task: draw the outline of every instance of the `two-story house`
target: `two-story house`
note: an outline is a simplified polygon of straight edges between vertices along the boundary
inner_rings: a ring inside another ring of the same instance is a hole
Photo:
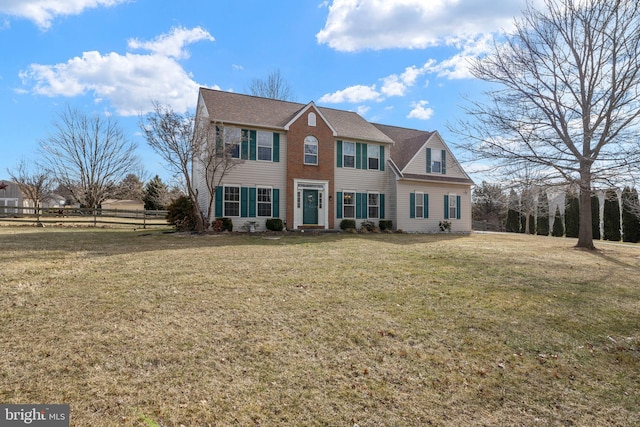
[[[364,221],[392,220],[393,228],[413,232],[437,232],[441,221],[449,221],[453,232],[471,232],[471,181],[437,132],[428,132],[370,123],[355,112],[319,107],[312,102],[305,104],[270,99],[200,88],[195,122],[214,130],[225,141],[236,141],[230,154],[242,161],[225,174],[214,196],[214,216],[231,218],[237,230],[249,221],[257,224],[257,229],[264,229],[267,218],[282,218],[287,229],[338,229],[343,219],[354,219],[358,227]],[[201,206],[209,206],[208,194],[201,169],[196,162],[192,171]]]

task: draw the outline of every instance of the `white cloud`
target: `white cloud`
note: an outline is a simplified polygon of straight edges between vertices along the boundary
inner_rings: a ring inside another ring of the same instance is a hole
[[[183,112],[193,107],[197,100],[197,92],[200,85],[186,72],[178,60],[189,56],[184,46],[202,40],[213,41],[213,37],[203,29],[198,27],[190,30],[182,28],[173,29],[170,33],[158,37],[150,42],[130,41],[129,46],[133,48],[149,50],[148,54],[112,53],[102,54],[96,51],[84,52],[81,57],[74,57],[63,63],[53,65],[31,64],[27,70],[20,73],[23,83],[31,86],[31,91],[39,95],[73,97],[92,93],[96,101],[108,100],[120,115],[129,116],[152,111],[152,101],[158,101],[171,106],[174,110]]]
[[[81,13],[86,9],[101,7],[109,7],[130,1],[131,0],[0,0],[0,14],[4,14],[30,20],[34,22],[40,29],[45,30],[50,28],[52,20],[58,16],[76,15]]]
[[[422,100],[412,104],[413,109],[406,118],[413,118],[423,120],[429,120],[432,116],[434,112],[433,109],[427,107],[428,101]]]
[[[316,35],[317,41],[339,51],[351,52],[366,49],[376,50],[393,48],[422,49],[429,47],[442,45],[443,41],[451,37],[465,38],[475,38],[480,34],[493,33],[512,28],[514,16],[519,16],[527,0],[340,0],[333,0],[324,28]],[[537,5],[543,0],[534,0]]]
[[[358,106],[356,110],[359,115],[362,116],[366,115],[370,109],[370,107],[365,105],[360,105],[362,106]]]
[[[236,64],[232,64],[232,69],[236,71],[243,71],[244,69],[245,68],[241,65]]]
[[[358,85],[354,85],[341,90],[339,90],[331,94],[326,94],[319,99],[319,103],[358,103],[366,101],[375,101],[381,99],[381,94],[376,89],[375,85],[370,86]]]
[[[435,61],[428,61],[423,67],[419,68],[415,66],[407,67],[404,72],[399,75],[395,74],[390,75],[381,79],[383,83],[381,88],[381,92],[388,97],[395,96],[405,96],[407,89],[415,85],[417,78],[425,73],[434,66]]]

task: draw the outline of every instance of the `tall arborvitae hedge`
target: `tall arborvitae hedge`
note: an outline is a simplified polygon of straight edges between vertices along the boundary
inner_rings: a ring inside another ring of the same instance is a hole
[[[620,224],[620,208],[617,193],[613,190],[607,190],[605,194],[603,217],[603,222],[604,240],[615,241],[621,241]]]
[[[591,198],[592,223],[592,231],[594,240],[601,240],[600,223],[600,208],[599,197],[594,193]]]
[[[555,213],[552,232],[552,236],[557,237],[562,237],[564,234],[564,228],[563,221],[562,217],[560,213],[559,207],[556,207],[556,211]]]
[[[623,241],[628,242],[637,243],[640,239],[640,223],[638,215],[640,214],[640,209],[637,190],[625,187],[622,193],[622,219]]]
[[[533,214],[530,214],[529,217],[529,234],[535,234],[536,230],[536,223],[535,218]]]
[[[517,211],[513,209],[509,209],[507,213],[506,228],[506,232],[512,232],[516,233],[520,232],[520,216]]]
[[[566,195],[565,214],[565,233],[566,237],[578,237],[579,231],[579,198],[575,193],[571,192]]]
[[[519,216],[520,220],[520,233],[526,233],[527,228],[526,223],[526,214],[522,213],[521,212]]]
[[[537,234],[545,236],[549,235],[549,205],[547,193],[543,191],[540,195],[538,200],[537,215],[537,224],[536,228],[537,230]]]

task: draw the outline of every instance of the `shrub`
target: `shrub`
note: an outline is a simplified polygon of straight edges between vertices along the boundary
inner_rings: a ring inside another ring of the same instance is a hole
[[[282,219],[276,218],[271,218],[266,220],[266,228],[271,231],[282,231],[284,227]]]
[[[507,213],[506,227],[506,231],[509,232],[516,232],[514,233],[520,232],[520,220],[519,215],[517,211],[513,209],[509,209]]]
[[[447,231],[448,232],[452,231],[451,230],[451,222],[449,221],[440,221],[439,226],[441,232]]]
[[[392,231],[392,220],[380,220],[379,223],[379,227],[381,231]]]
[[[593,194],[591,197],[592,224],[593,240],[601,240],[600,221],[600,204],[598,195]]]
[[[566,198],[565,219],[565,233],[566,237],[572,237],[574,238],[578,237],[579,231],[579,199],[577,194],[573,193],[569,193]]]
[[[182,196],[173,201],[168,208],[167,218],[168,222],[175,226],[176,229],[180,231],[194,231],[197,223],[196,213],[194,211],[193,205],[191,201],[188,197]]]
[[[363,221],[361,224],[361,232],[370,232],[379,233],[380,229],[371,221]]]
[[[343,219],[340,224],[340,229],[343,230],[355,229],[356,227],[356,225],[355,220],[349,219]]]
[[[219,221],[221,222],[220,225],[221,226],[219,231],[229,231],[229,232],[233,231],[233,223],[231,219],[226,217],[221,217],[223,218],[216,218],[216,220],[214,224]],[[214,228],[215,230],[215,225]]]

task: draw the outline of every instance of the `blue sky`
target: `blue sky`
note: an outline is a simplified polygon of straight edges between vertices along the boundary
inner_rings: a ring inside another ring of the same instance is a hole
[[[438,130],[449,143],[455,138],[445,126],[462,117],[463,96],[479,97],[483,85],[469,75],[468,60],[485,54],[493,37],[511,29],[514,16],[520,15],[525,0],[338,0],[242,1],[196,0],[185,2],[155,0],[0,0],[0,179],[8,178],[7,169],[16,166],[21,159],[36,159],[38,143],[52,133],[58,114],[69,105],[90,114],[108,115],[117,120],[130,139],[136,143],[147,174],[169,177],[161,162],[147,146],[138,129],[138,114],[148,112],[154,99],[181,112],[195,108],[199,86],[246,93],[252,79],[265,77],[277,69],[292,86],[296,102],[315,101],[318,105],[356,111],[369,121],[426,130]]]

